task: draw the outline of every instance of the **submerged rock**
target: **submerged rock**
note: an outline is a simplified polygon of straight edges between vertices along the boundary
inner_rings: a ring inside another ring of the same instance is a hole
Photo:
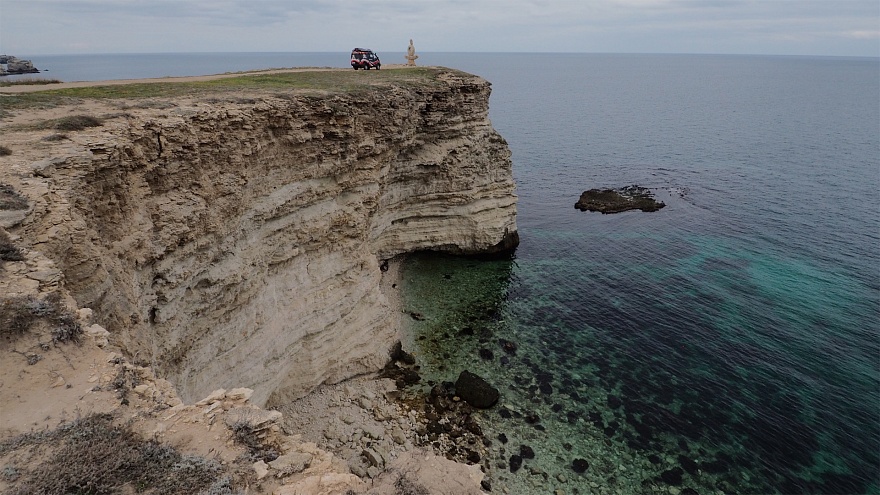
[[[507,354],[515,356],[518,348],[518,345],[514,342],[504,339],[499,339],[499,343],[502,348]]]
[[[622,402],[620,398],[616,396],[608,394],[607,398],[607,402],[610,408],[613,409],[617,409],[621,407],[622,406]]]
[[[684,470],[678,467],[676,467],[661,473],[660,478],[662,481],[670,485],[677,486],[681,485],[684,472]]]
[[[379,373],[379,377],[395,380],[398,388],[403,388],[419,382],[422,379],[416,369],[414,356],[406,351],[403,351],[398,341],[391,350],[390,355],[390,359],[383,369]],[[405,363],[404,367],[400,366],[398,362]]]
[[[456,394],[473,407],[484,409],[490,408],[498,401],[500,394],[498,390],[479,376],[464,369],[460,374],[455,384]]]
[[[678,458],[679,464],[687,473],[692,474],[696,474],[699,468],[697,463],[693,460],[683,455],[679,455]]]
[[[415,365],[415,360],[414,356],[410,353],[403,350],[401,342],[398,339],[393,346],[390,352],[390,357],[393,361],[400,362],[407,365]]]
[[[589,465],[587,461],[581,458],[573,459],[572,465],[572,469],[575,473],[582,474],[588,469]]]
[[[596,211],[604,214],[617,213],[630,210],[638,209],[645,212],[654,212],[664,207],[665,203],[656,201],[648,188],[633,185],[617,189],[591,189],[582,193],[579,199],[575,204],[575,208],[584,211]]]
[[[514,473],[518,471],[522,465],[523,459],[521,456],[514,454],[509,457],[509,468],[512,473]]]

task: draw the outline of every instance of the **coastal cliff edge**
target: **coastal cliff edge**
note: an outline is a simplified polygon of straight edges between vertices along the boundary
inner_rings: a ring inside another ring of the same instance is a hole
[[[247,83],[192,83],[192,88],[139,88],[133,93],[108,91],[97,98],[78,89],[0,96],[8,109],[0,113],[5,156],[0,156],[0,193],[22,200],[0,211],[0,228],[21,258],[0,265],[0,294],[36,300],[55,294],[81,316],[83,326],[99,328],[89,335],[126,362],[163,387],[166,407],[183,408],[220,390],[248,389],[252,392],[222,395],[204,404],[243,402],[269,408],[306,396],[318,386],[377,371],[387,362],[389,349],[398,338],[400,314],[380,287],[383,262],[410,251],[434,250],[458,254],[489,254],[509,251],[517,245],[516,200],[509,149],[488,118],[490,83],[476,76],[442,68],[385,71],[367,81],[362,74],[338,73],[338,85],[315,84],[313,70],[303,79],[286,75],[243,76]],[[89,116],[97,123],[70,131],[59,125],[67,118]],[[3,384],[7,397],[22,394]]]

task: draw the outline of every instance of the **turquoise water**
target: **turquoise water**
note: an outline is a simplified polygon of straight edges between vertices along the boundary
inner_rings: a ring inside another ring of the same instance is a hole
[[[878,210],[880,110],[880,64],[874,59],[701,56],[528,55],[509,57],[471,56],[471,69],[493,82],[492,119],[514,152],[514,174],[518,184],[521,245],[512,260],[486,262],[426,254],[409,259],[404,268],[406,307],[429,317],[413,324],[427,379],[452,381],[463,368],[484,375],[503,392],[502,404],[483,415],[491,445],[491,481],[516,493],[719,493],[877,493],[880,440],[880,267]],[[634,183],[651,188],[668,206],[657,213],[589,214],[572,208],[581,191],[595,187],[617,187]],[[524,443],[537,453],[513,474],[508,461]],[[585,459],[590,467],[580,475],[571,468],[573,459]],[[499,343],[510,340],[519,346],[515,355],[506,354]]]
[[[879,493],[880,451],[880,293],[880,60],[871,58],[674,55],[422,53],[419,63],[449,66],[479,74],[494,83],[490,118],[511,146],[518,191],[521,244],[512,260],[485,262],[434,255],[413,256],[404,268],[406,306],[429,317],[412,325],[425,380],[452,380],[465,368],[489,378],[502,392],[501,404],[482,416],[488,438],[492,439],[489,477],[495,494],[507,486],[511,493],[698,493]],[[273,53],[269,54],[168,54],[29,57],[45,76],[69,81],[189,75],[286,66],[348,66],[348,53]],[[617,187],[635,183],[650,188],[669,206],[656,213],[589,214],[572,208],[582,191],[595,187]],[[536,452],[515,474],[509,470],[509,459],[524,443]],[[571,468],[576,458],[590,466],[580,475]],[[515,356],[502,350],[503,340],[517,343]],[[379,54],[385,62],[404,59],[402,54]]]

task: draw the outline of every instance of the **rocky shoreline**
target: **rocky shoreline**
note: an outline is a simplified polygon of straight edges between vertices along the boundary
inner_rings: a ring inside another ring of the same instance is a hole
[[[298,434],[344,461],[350,472],[365,480],[378,479],[400,460],[416,454],[430,453],[462,466],[455,478],[443,480],[423,479],[416,481],[444,493],[482,493],[492,491],[491,481],[486,475],[490,470],[488,447],[493,442],[484,436],[476,414],[477,409],[492,406],[498,399],[498,391],[465,370],[458,382],[422,383],[418,358],[405,350],[401,342],[397,342],[389,354],[387,364],[380,372],[353,378],[334,385],[324,385],[306,397],[277,407],[282,414],[285,428]],[[388,263],[382,285],[392,310],[405,318],[416,318],[403,310],[398,291],[402,259],[398,257]],[[412,340],[405,325],[403,321],[398,332],[405,341]],[[456,488],[439,488],[450,483]]]
[[[418,483],[444,493],[480,493],[491,490],[491,484],[484,474],[489,469],[481,427],[471,414],[472,407],[449,394],[418,394],[399,389],[392,380],[371,375],[352,379],[340,384],[323,386],[312,394],[279,409],[283,414],[284,426],[342,460],[350,472],[366,481],[375,480],[394,468],[396,464],[414,455],[432,454],[458,465],[458,475],[451,479],[413,479]]]

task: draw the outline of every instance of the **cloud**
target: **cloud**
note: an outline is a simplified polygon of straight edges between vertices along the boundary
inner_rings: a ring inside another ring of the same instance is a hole
[[[331,12],[338,7],[338,1],[324,2],[261,0],[246,2],[238,0],[152,0],[147,2],[132,0],[27,0],[27,8],[50,14],[54,13],[64,16],[103,18],[111,18],[128,21],[135,19],[142,21],[151,20],[167,21],[178,20],[196,20],[201,24],[221,24],[268,25],[282,23],[292,16],[306,12]],[[19,0],[4,3],[24,3]]]
[[[184,51],[334,51],[362,43],[380,50],[404,50],[409,37],[429,51],[604,51],[828,54],[821,42],[833,39],[849,41],[834,46],[839,53],[880,55],[875,35],[880,17],[880,4],[875,0],[840,0],[833,2],[814,0],[229,0],[0,0],[0,52],[39,53]]]
[[[874,40],[880,40],[880,30],[863,30],[859,31],[851,31],[842,33],[843,36],[855,39]]]

